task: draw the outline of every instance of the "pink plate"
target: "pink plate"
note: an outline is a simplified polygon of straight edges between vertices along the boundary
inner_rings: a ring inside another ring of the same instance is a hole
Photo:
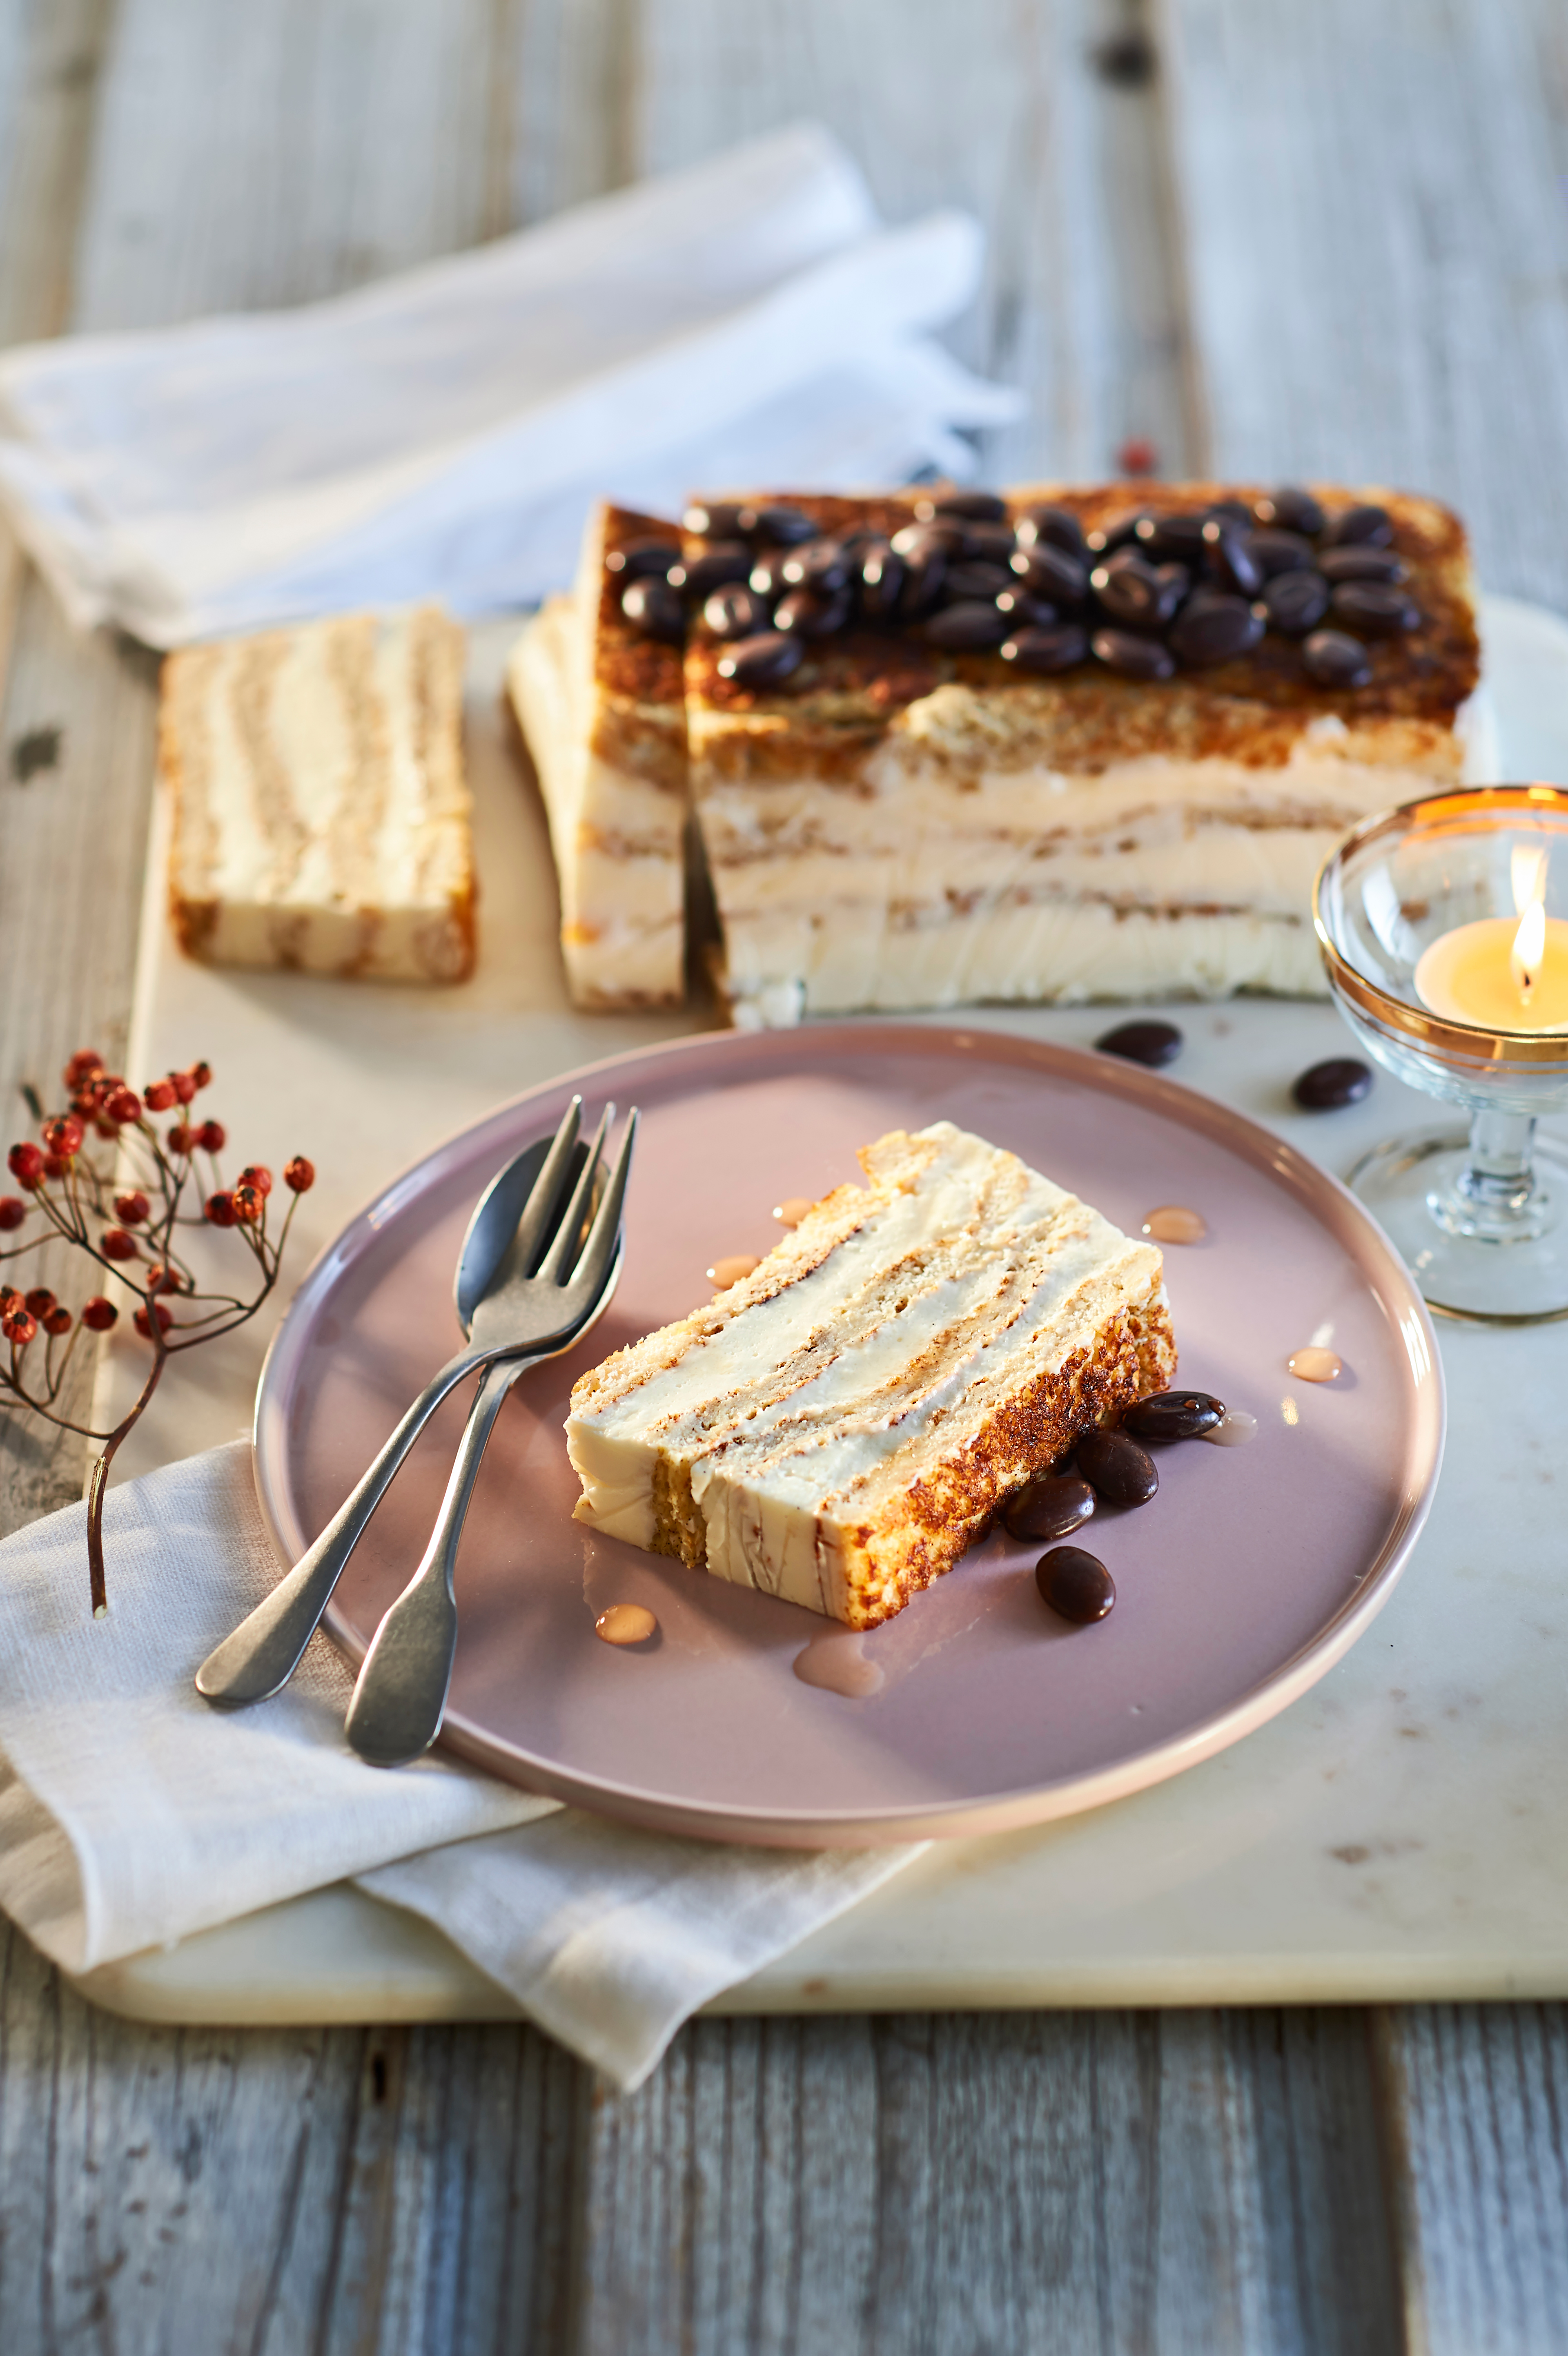
[[[782,1033],[708,1035],[613,1060],[533,1091],[429,1156],[356,1218],[308,1273],[268,1355],[254,1428],[259,1488],[283,1555],[291,1561],[316,1535],[410,1398],[455,1344],[452,1273],[470,1208],[502,1160],[555,1125],[571,1091],[644,1108],[619,1296],[581,1349],[522,1378],[500,1418],[473,1503],[458,1574],[462,1632],[443,1742],[515,1783],[661,1831],[787,1846],[862,1845],[1004,1829],[1085,1809],[1166,1778],[1241,1738],[1299,1696],[1347,1650],[1387,1598],[1428,1510],[1442,1451],[1444,1398],[1431,1327],[1419,1294],[1379,1230],[1339,1184],[1264,1129],[1196,1093],[1122,1061],[984,1031],[848,1023]],[[1042,1605],[1031,1572],[1039,1549],[993,1537],[863,1645],[884,1679],[870,1697],[851,1700],[795,1677],[795,1658],[828,1624],[801,1608],[736,1588],[582,1529],[560,1430],[571,1381],[587,1365],[706,1297],[704,1269],[720,1256],[766,1250],[778,1236],[771,1205],[858,1176],[857,1144],[944,1117],[1011,1149],[1134,1232],[1154,1205],[1189,1205],[1208,1220],[1208,1240],[1165,1254],[1183,1377],[1258,1419],[1251,1445],[1183,1444],[1159,1452],[1160,1494],[1142,1510],[1099,1515],[1083,1537],[1114,1572],[1119,1601],[1104,1623],[1071,1629]],[[355,1660],[423,1549],[467,1405],[456,1398],[432,1421],[355,1555],[327,1620],[333,1636]],[[645,1604],[660,1625],[649,1645],[616,1650],[594,1637],[595,1615],[617,1601]],[[1329,1338],[1346,1370],[1332,1386],[1293,1379],[1285,1362],[1313,1338]]]

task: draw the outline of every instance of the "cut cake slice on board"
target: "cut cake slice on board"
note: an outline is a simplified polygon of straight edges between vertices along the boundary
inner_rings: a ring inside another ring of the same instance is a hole
[[[470,806],[461,749],[464,633],[441,610],[428,605],[383,618],[361,614],[182,649],[165,660],[161,681],[158,760],[175,803],[169,884],[172,924],[185,951],[208,962],[392,980],[456,982],[471,973],[475,956],[475,890]]]
[[[1066,1452],[1082,1431],[1174,1380],[1177,1360],[1158,1249],[1125,1237],[1093,1209],[1008,1153],[944,1120],[913,1134],[895,1130],[859,1152],[869,1184],[832,1192],[745,1279],[698,1311],[614,1355],[573,1387],[567,1432],[570,1458],[583,1484],[576,1516],[605,1533],[865,1629],[885,1621],[959,1559],[1008,1494]]]

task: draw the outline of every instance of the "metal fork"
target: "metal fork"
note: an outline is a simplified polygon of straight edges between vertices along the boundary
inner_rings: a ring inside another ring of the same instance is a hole
[[[578,1134],[579,1107],[575,1098],[553,1141],[504,1261],[474,1313],[469,1341],[427,1384],[325,1528],[280,1584],[203,1663],[195,1681],[203,1697],[219,1708],[240,1708],[275,1694],[292,1675],[371,1515],[418,1433],[440,1402],[466,1376],[507,1358],[548,1355],[573,1337],[599,1300],[615,1258],[622,1206],[638,1118],[634,1108],[616,1159],[579,1250],[576,1247],[597,1177],[600,1153],[614,1108],[609,1106],[563,1213],[559,1204]]]

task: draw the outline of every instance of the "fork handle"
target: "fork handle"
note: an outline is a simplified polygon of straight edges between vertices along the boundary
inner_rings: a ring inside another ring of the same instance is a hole
[[[358,1538],[420,1430],[443,1398],[464,1376],[486,1362],[485,1354],[464,1350],[446,1364],[409,1408],[379,1452],[321,1534],[282,1581],[203,1662],[195,1680],[198,1693],[222,1709],[242,1708],[274,1695],[292,1675],[321,1618]]]
[[[511,1360],[490,1365],[479,1386],[427,1551],[409,1584],[382,1618],[360,1670],[345,1726],[347,1739],[357,1752],[373,1765],[390,1767],[411,1762],[430,1747],[442,1725],[458,1636],[453,1578],[462,1532],[484,1451],[497,1415],[513,1384],[532,1360]]]

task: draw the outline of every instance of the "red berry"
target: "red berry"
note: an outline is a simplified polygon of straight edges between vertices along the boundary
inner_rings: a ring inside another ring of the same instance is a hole
[[[234,1188],[231,1199],[237,1221],[248,1224],[259,1224],[264,1215],[264,1198],[259,1190],[252,1185],[242,1183]]]
[[[29,1290],[25,1297],[25,1306],[31,1314],[41,1321],[56,1307],[57,1297],[50,1289],[40,1287]]]
[[[5,1284],[0,1286],[0,1315],[6,1313],[14,1307],[22,1305],[22,1296],[16,1287]]]
[[[172,1126],[167,1134],[167,1142],[171,1151],[179,1156],[187,1156],[195,1148],[195,1133],[188,1125],[182,1122]]]
[[[83,1049],[75,1052],[70,1057],[64,1071],[65,1085],[73,1089],[82,1087],[104,1070],[103,1058],[95,1051]]]
[[[226,1143],[226,1131],[220,1123],[208,1119],[202,1124],[197,1134],[197,1141],[202,1150],[214,1154],[221,1151]]]
[[[37,1322],[24,1307],[9,1311],[0,1323],[0,1332],[15,1349],[24,1348],[34,1339],[37,1332]]]
[[[44,1155],[40,1148],[29,1141],[15,1144],[9,1151],[8,1166],[11,1173],[24,1188],[34,1192],[40,1184],[44,1171]]]
[[[178,1101],[183,1105],[190,1104],[197,1091],[197,1084],[191,1073],[170,1073],[169,1079]]]
[[[145,1289],[150,1293],[178,1294],[183,1289],[183,1281],[178,1272],[161,1264],[155,1264],[148,1271]]]
[[[80,1313],[83,1325],[94,1332],[108,1331],[117,1321],[119,1312],[115,1305],[103,1296],[94,1296],[86,1302]]]
[[[198,1061],[191,1067],[189,1076],[197,1090],[207,1087],[211,1084],[213,1076],[211,1067],[204,1061]]]
[[[27,1205],[19,1197],[0,1195],[0,1231],[14,1230],[23,1225],[27,1213]]]
[[[1156,472],[1158,463],[1157,453],[1152,442],[1144,437],[1135,436],[1125,442],[1115,455],[1115,463],[1122,473],[1134,477],[1147,476]]]
[[[82,1143],[83,1130],[81,1121],[70,1114],[51,1119],[46,1123],[41,1132],[47,1148],[55,1155],[68,1158],[75,1154]]]
[[[145,1087],[143,1092],[144,1102],[149,1110],[159,1114],[169,1110],[176,1101],[175,1090],[168,1080],[155,1080]]]
[[[104,1256],[112,1260],[129,1260],[138,1257],[138,1249],[135,1238],[123,1227],[112,1227],[105,1231],[101,1240],[101,1248]]]
[[[47,1153],[44,1158],[43,1168],[47,1178],[59,1179],[68,1174],[71,1165],[68,1158],[56,1153]]]
[[[227,1191],[216,1193],[208,1199],[205,1207],[205,1215],[208,1222],[220,1228],[230,1228],[238,1222],[238,1214],[232,1194]]]
[[[133,1323],[137,1331],[148,1339],[152,1338],[152,1328],[147,1307],[140,1307],[134,1313]],[[161,1331],[166,1332],[172,1323],[172,1313],[160,1302],[154,1302],[152,1306]]]
[[[123,1226],[133,1227],[146,1221],[150,1214],[150,1203],[145,1194],[139,1191],[118,1194],[114,1199],[114,1209],[117,1219]]]
[[[95,1123],[97,1134],[102,1139],[112,1141],[116,1139],[118,1132],[113,1123],[100,1118]]]
[[[62,1307],[56,1307],[42,1321],[48,1335],[59,1338],[69,1332],[73,1322],[70,1312]]]
[[[286,1164],[283,1174],[286,1184],[296,1194],[301,1194],[310,1189],[315,1183],[315,1173],[313,1163],[304,1157],[295,1156]]]
[[[253,1187],[256,1192],[264,1197],[270,1194],[273,1183],[271,1171],[263,1165],[248,1165],[240,1173],[240,1183]]]
[[[116,1124],[126,1124],[135,1121],[141,1117],[142,1109],[141,1100],[135,1092],[122,1083],[106,1099],[104,1110],[109,1119]]]

